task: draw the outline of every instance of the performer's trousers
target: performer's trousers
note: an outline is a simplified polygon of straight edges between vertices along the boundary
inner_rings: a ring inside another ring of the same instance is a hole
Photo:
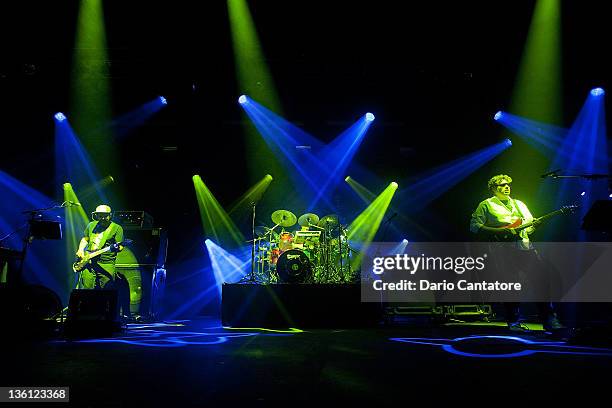
[[[524,251],[519,250],[514,253],[511,259],[506,259],[515,269],[518,273],[519,270],[526,271],[528,275],[532,277],[531,283],[537,285],[542,289],[549,293],[551,292],[551,284],[550,280],[553,275],[545,272],[545,269],[550,267],[548,263],[540,257],[536,250]],[[545,322],[555,314],[555,305],[550,302],[532,302],[536,305],[539,320]],[[506,322],[516,322],[519,317],[519,313],[520,303],[516,302],[506,302],[504,305]]]

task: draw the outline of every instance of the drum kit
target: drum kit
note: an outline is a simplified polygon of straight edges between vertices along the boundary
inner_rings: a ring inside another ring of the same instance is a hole
[[[327,215],[321,218],[317,215],[312,213],[303,214],[299,218],[291,211],[280,209],[272,213],[271,219],[275,226],[270,228],[266,226],[255,227],[255,241],[254,269],[257,279],[263,283],[338,283],[349,282],[354,279],[351,267],[351,260],[355,251],[350,248],[346,228],[341,225],[337,215],[333,214]],[[289,230],[297,224],[300,226],[295,230]]]

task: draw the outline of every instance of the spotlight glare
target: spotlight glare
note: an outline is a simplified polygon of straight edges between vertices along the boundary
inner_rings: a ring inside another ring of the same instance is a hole
[[[346,176],[345,180],[347,183],[350,179],[350,176]]]
[[[494,118],[495,121],[498,121],[503,115],[502,111],[497,111],[499,112],[495,113]]]
[[[582,191],[584,192],[580,192],[582,193],[579,195],[584,196],[586,195],[586,191]]]
[[[592,96],[601,96],[605,94],[605,90],[599,87],[591,90],[590,92]]]
[[[238,99],[239,104],[245,104],[247,102],[247,98],[246,95],[241,95]]]
[[[505,139],[505,142],[507,146],[512,146],[512,141],[509,139]]]
[[[57,112],[54,116],[55,118],[58,122],[62,122],[62,121],[66,120],[66,116],[61,112]]]
[[[266,177],[267,178],[272,181],[273,180],[273,176],[269,174],[267,174]]]
[[[398,183],[394,182],[391,182],[390,185],[395,189],[399,188],[398,187]]]
[[[407,244],[410,242],[406,239],[404,239],[403,238],[402,243]]]
[[[366,113],[365,117],[366,121],[370,122],[374,121],[375,117],[372,113],[368,112],[369,113]]]
[[[161,96],[159,96],[159,98],[160,102],[164,105],[167,105],[167,101],[165,97]]]
[[[609,198],[612,198],[612,194],[611,195],[610,193]]]

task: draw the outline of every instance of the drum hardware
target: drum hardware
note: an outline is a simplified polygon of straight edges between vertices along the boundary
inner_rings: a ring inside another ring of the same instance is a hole
[[[352,279],[350,260],[355,252],[349,247],[347,229],[339,223],[338,215],[330,214],[320,219],[316,214],[310,213],[303,214],[298,218],[291,212],[287,210],[278,210],[273,212],[271,218],[275,225],[271,228],[262,225],[255,228],[254,240],[248,241],[254,243],[252,282],[256,280],[260,283],[288,282],[295,283],[315,282],[320,283],[335,283],[346,282]],[[285,230],[297,223],[302,227],[298,230],[293,232]]]
[[[251,270],[250,274],[246,280],[245,278],[241,279],[241,282],[246,281],[253,283],[260,283],[256,281],[255,271],[255,252],[256,245],[258,246],[260,245],[256,243],[261,239],[256,237],[256,230],[255,226],[256,212],[256,201],[251,202],[252,208],[252,230],[251,261]]]

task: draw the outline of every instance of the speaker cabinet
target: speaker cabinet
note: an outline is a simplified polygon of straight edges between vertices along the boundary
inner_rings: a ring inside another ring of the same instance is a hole
[[[65,325],[65,334],[69,337],[85,337],[108,336],[120,330],[121,326],[119,320],[118,299],[116,290],[75,289],[71,292],[67,318]]]
[[[130,312],[134,315],[140,316],[146,319],[154,319],[160,317],[162,312],[161,307],[161,301],[163,297],[166,276],[165,269],[156,267],[155,265],[144,265],[134,264],[126,265],[116,264],[116,272],[123,281],[127,283],[129,289],[130,305]]]
[[[117,254],[116,264],[131,265],[135,264],[144,265],[156,265],[161,266],[165,265],[167,248],[167,240],[165,230],[161,228],[145,228],[141,229],[124,229],[124,239],[130,239],[133,241],[131,245]]]

